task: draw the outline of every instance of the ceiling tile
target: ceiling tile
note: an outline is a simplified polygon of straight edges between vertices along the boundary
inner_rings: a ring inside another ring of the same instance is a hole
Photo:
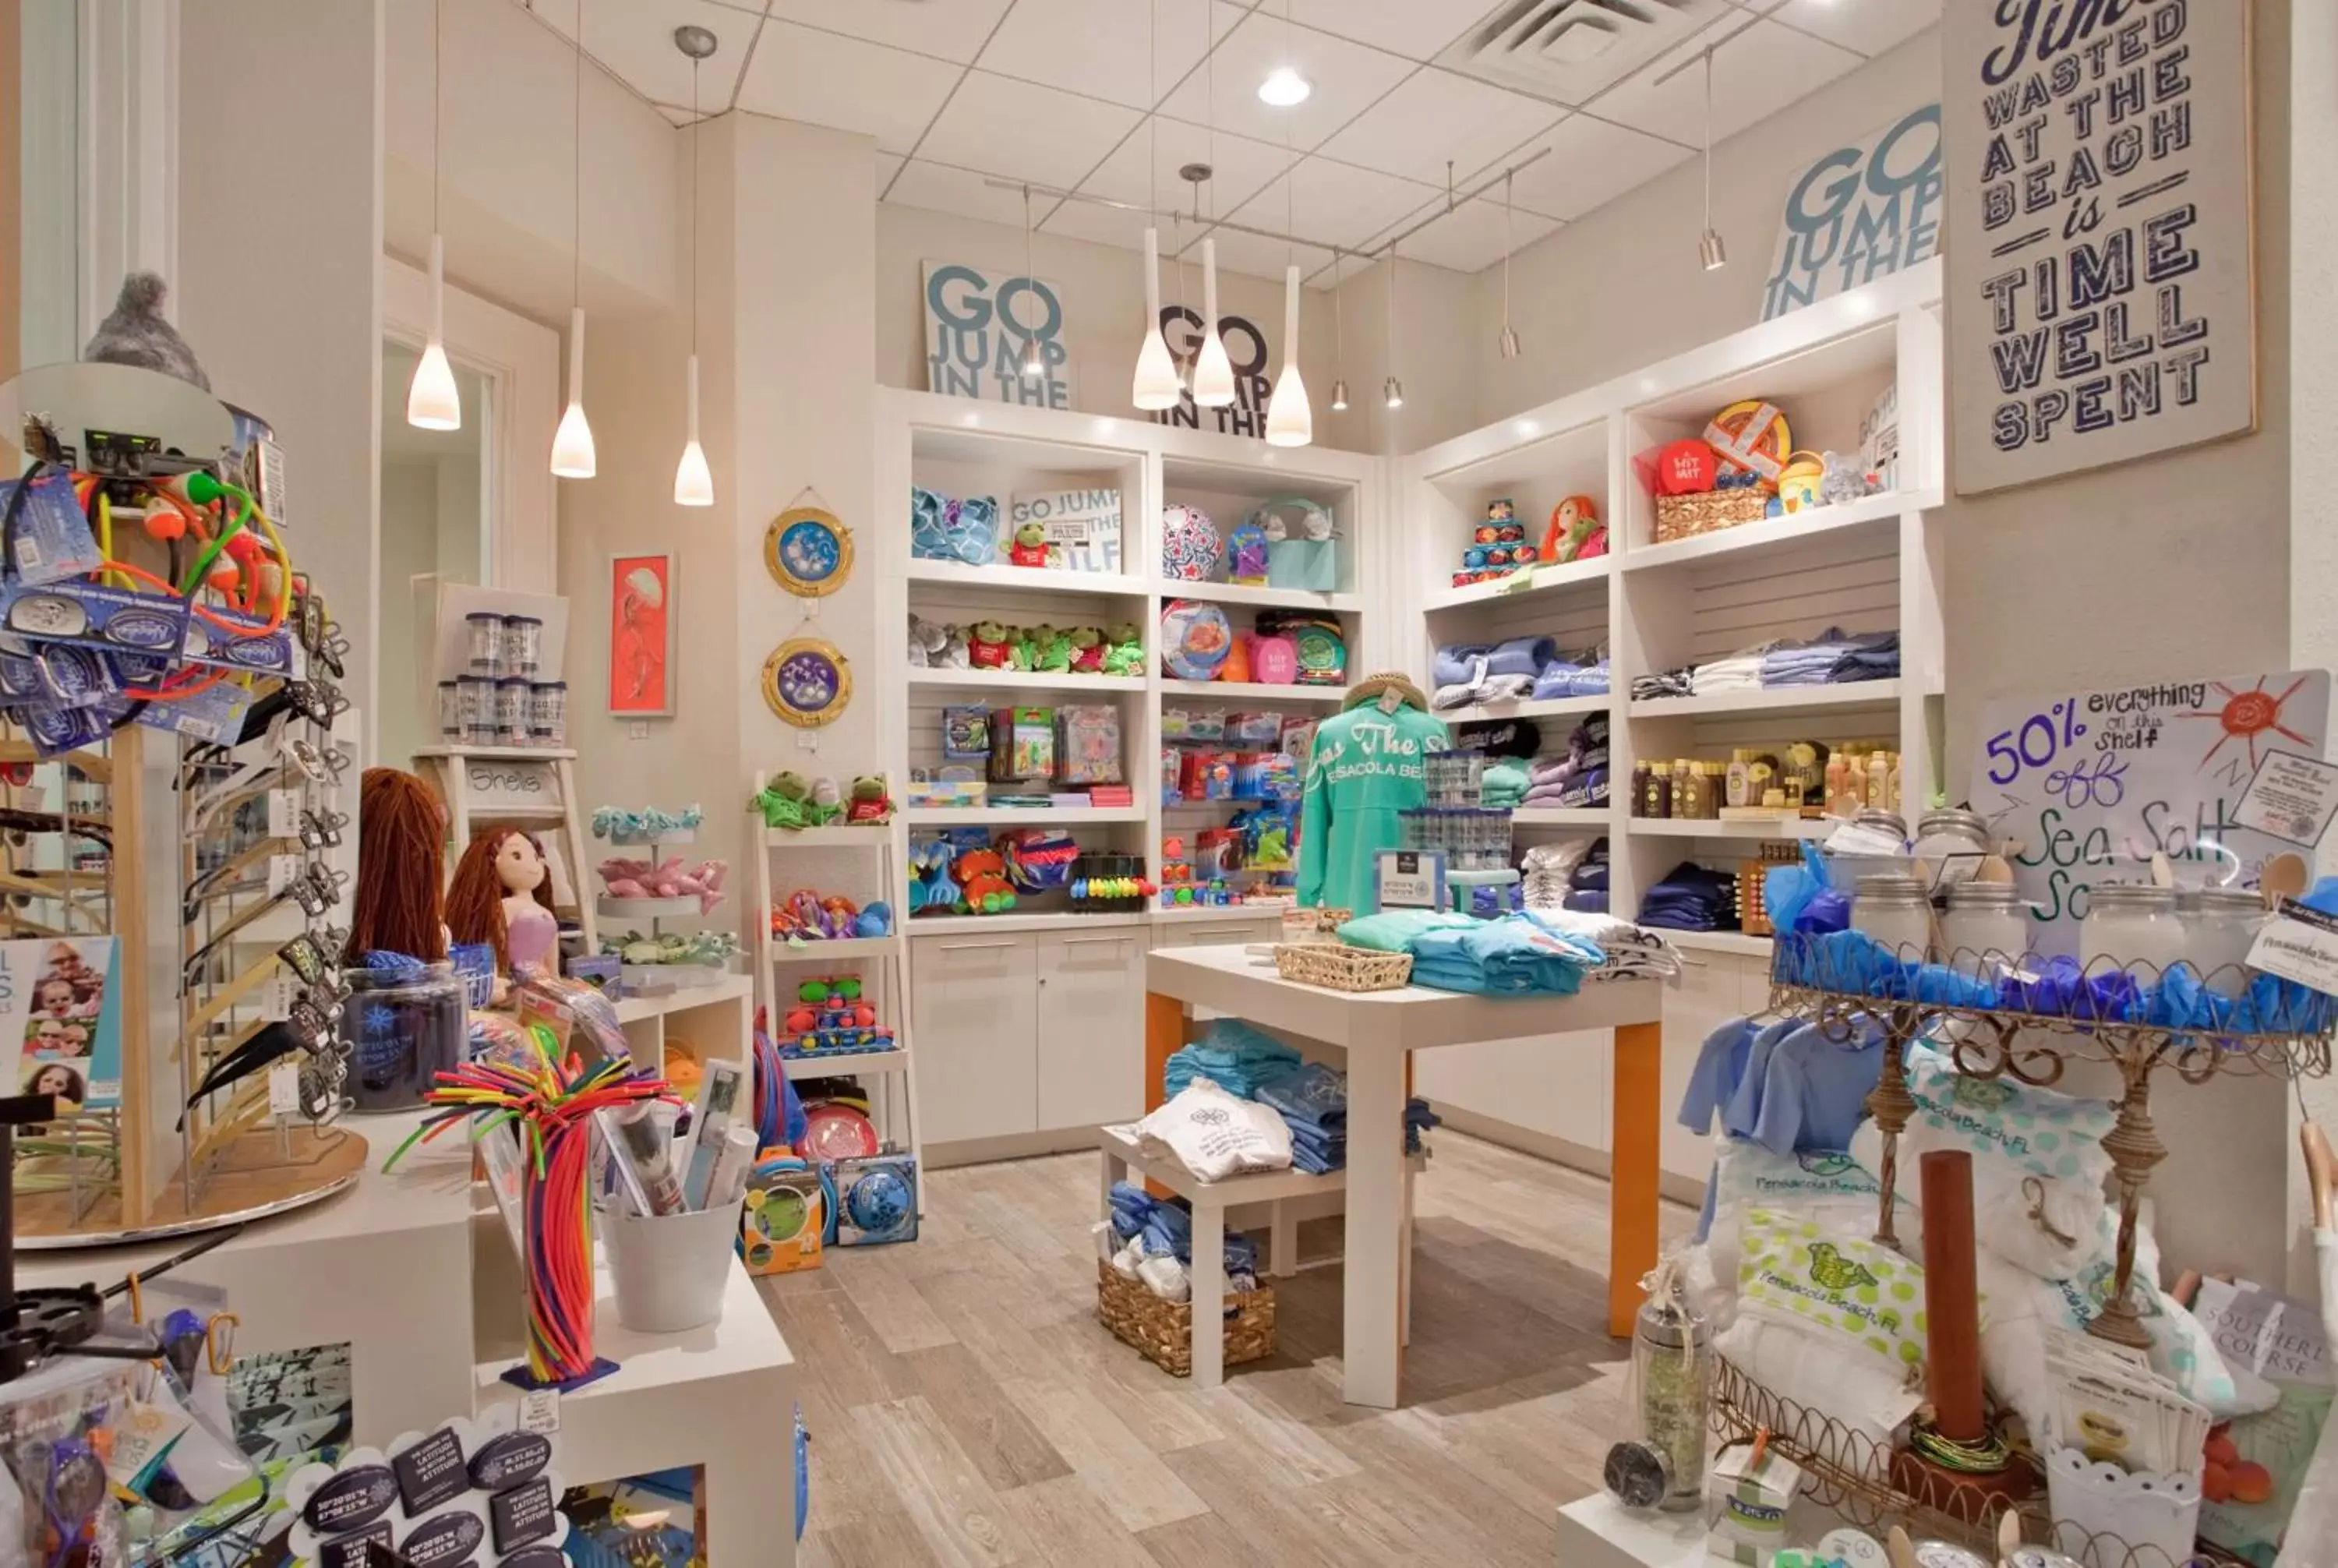
[[[1286,230],[1338,246],[1361,247],[1400,218],[1441,197],[1441,191],[1427,185],[1321,159],[1308,159],[1262,189],[1256,196],[1229,215],[1244,223],[1279,231]],[[1286,183],[1292,186],[1286,204]]]
[[[1466,28],[1437,58],[1439,64],[1463,74],[1567,106],[1581,107],[1633,75],[1653,60],[1685,43],[1724,35],[1777,0],[1661,0],[1634,4],[1626,0],[1570,0],[1565,5],[1504,5],[1480,15],[1490,25]]]
[[[1494,160],[1555,123],[1565,111],[1536,100],[1469,81],[1440,70],[1424,69],[1404,81],[1318,149],[1325,157],[1442,186],[1448,176],[1448,161],[1464,175]]]
[[[1520,209],[1570,221],[1695,154],[1685,147],[1609,123],[1589,114],[1577,114],[1561,122],[1547,134],[1535,139],[1534,146],[1549,146],[1551,152],[1516,174],[1512,198]],[[1532,146],[1518,150],[1518,159],[1534,151]]]
[[[963,74],[960,66],[782,22],[767,22],[741,91],[739,106],[754,113],[855,132],[875,137],[880,149],[901,154],[911,151]]]
[[[674,28],[689,23],[707,27],[718,39],[717,53],[699,68],[699,100],[710,113],[729,107],[759,23],[755,16],[707,0],[584,0],[584,40],[586,54],[654,103],[687,105],[692,100],[692,61],[674,46]],[[576,0],[544,0],[534,8],[539,16],[565,36],[575,36]]]
[[[958,166],[1069,189],[1074,188],[1143,117],[1137,111],[1027,83],[1015,82],[977,70],[969,72],[918,148],[923,154]]]
[[[1332,265],[1321,268],[1308,276],[1307,282],[1311,288],[1329,291],[1337,284],[1369,270],[1379,262],[1370,256],[1351,252],[1344,252],[1336,258]]]
[[[1730,33],[1713,53],[1712,134],[1716,142],[1746,129],[1860,64],[1862,57],[1766,20],[1753,20],[1732,33],[1727,22],[1653,62],[1589,106],[1598,117],[1695,148],[1703,145],[1704,134],[1704,73],[1696,60],[1706,41]],[[1685,64],[1659,87],[1655,83]]]
[[[1211,124],[1270,143],[1289,142],[1301,151],[1311,150],[1393,89],[1414,67],[1410,63],[1391,54],[1306,28],[1286,29],[1281,16],[1254,12],[1222,41],[1210,65],[1188,77],[1164,106],[1168,113],[1191,123]],[[1256,89],[1272,71],[1287,64],[1309,80],[1314,89],[1306,102],[1292,109],[1276,109],[1260,102]],[[1214,73],[1215,115],[1210,113]]]
[[[1201,210],[1228,212],[1249,200],[1293,162],[1285,149],[1223,132],[1213,138],[1206,129],[1155,115],[1149,124],[1141,124],[1080,186],[1082,191],[1115,201],[1154,205],[1158,211],[1193,211],[1195,200],[1193,189],[1179,179],[1179,168],[1190,162],[1208,162],[1216,172],[1200,194]]]
[[[1141,251],[1147,218],[1143,212],[1067,199],[1056,205],[1040,227],[1046,232]],[[1164,262],[1171,252],[1171,233],[1164,222],[1161,228],[1159,243]]]
[[[1804,30],[1832,43],[1870,56],[1884,52],[1940,21],[1942,0],[1859,0],[1859,4],[1846,4],[1844,0],[1788,0],[1769,14],[1779,21]]]
[[[989,176],[918,160],[907,161],[884,197],[892,203],[934,210],[1019,229],[1025,220],[1020,191],[998,189],[987,182]],[[1035,196],[1033,210],[1035,217],[1042,208]]]
[[[880,152],[876,156],[876,168],[874,188],[881,200],[885,196],[896,176],[904,167],[907,161],[899,155]]]
[[[1285,0],[1294,22],[1418,61],[1429,60],[1474,24],[1484,5],[1473,3],[1446,4],[1439,0]],[[1278,15],[1282,8],[1266,1]]]
[[[1294,261],[1302,268],[1302,279],[1332,262],[1332,251],[1305,245],[1292,246],[1282,240],[1219,229],[1212,236],[1220,271],[1232,271],[1282,281],[1287,265]],[[1203,286],[1200,272],[1201,247],[1198,240],[1189,245],[1186,257],[1193,295],[1198,296]],[[1169,280],[1175,269],[1164,268],[1164,294],[1170,294],[1174,287]]]
[[[977,62],[985,71],[1141,108],[1152,108],[1203,55],[1204,0],[1018,0]],[[1212,0],[1207,15],[1212,42],[1242,21],[1244,8],[1223,0]],[[1148,9],[1154,11],[1155,55],[1148,57],[1146,30]]]
[[[1498,203],[1480,199],[1469,201],[1404,240],[1400,250],[1406,260],[1420,260],[1463,272],[1475,272],[1499,262],[1507,250],[1522,249],[1559,228],[1555,220],[1525,211],[1512,211],[1506,243],[1505,214]]]
[[[847,35],[964,64],[972,64],[1013,0],[772,0],[770,15]]]

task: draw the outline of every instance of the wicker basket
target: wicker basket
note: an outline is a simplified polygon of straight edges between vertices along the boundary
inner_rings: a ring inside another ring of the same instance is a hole
[[[1097,1309],[1100,1321],[1115,1336],[1174,1377],[1190,1377],[1192,1369],[1192,1304],[1169,1302],[1154,1295],[1142,1282],[1124,1277],[1108,1263],[1099,1259]],[[1262,1279],[1254,1290],[1227,1295],[1232,1305],[1223,1326],[1223,1364],[1228,1367],[1268,1357],[1276,1348],[1275,1302],[1272,1286]]]
[[[1655,498],[1655,539],[1658,544],[1699,535],[1760,520],[1765,516],[1769,495],[1759,489],[1733,489],[1677,495],[1660,495]]]
[[[1278,975],[1286,980],[1348,992],[1368,992],[1399,988],[1408,984],[1413,961],[1410,954],[1392,954],[1346,946],[1277,944],[1273,951]]]

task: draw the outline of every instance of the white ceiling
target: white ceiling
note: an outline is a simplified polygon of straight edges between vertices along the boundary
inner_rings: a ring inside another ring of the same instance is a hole
[[[1541,2],[1607,45],[1596,58],[1541,70],[1530,84],[1504,74],[1513,55],[1496,50],[1472,60],[1472,38],[1524,0],[521,0],[565,34],[583,6],[587,53],[681,124],[691,119],[691,72],[670,35],[683,22],[708,26],[721,42],[697,83],[701,113],[742,109],[862,132],[877,139],[883,199],[1001,222],[1023,221],[1023,193],[987,182],[1007,181],[1191,211],[1179,165],[1207,161],[1219,172],[1200,200],[1203,213],[1320,242],[1298,253],[1315,282],[1332,280],[1333,250],[1370,252],[1402,236],[1401,254],[1467,272],[1479,270],[1695,154],[1706,135],[1702,52],[1712,50],[1712,135],[1732,136],[1938,21],[1941,0],[1577,0]],[[1143,242],[1140,214],[1038,191],[1031,213],[1043,230],[1132,247]],[[1218,229],[1220,264],[1279,278],[1286,253],[1282,242]],[[1288,62],[1313,84],[1297,109],[1272,109],[1256,97],[1261,80]],[[1550,151],[1514,176],[1514,211],[1503,212],[1499,176],[1545,147]],[[1448,164],[1454,191],[1491,190],[1448,212]]]

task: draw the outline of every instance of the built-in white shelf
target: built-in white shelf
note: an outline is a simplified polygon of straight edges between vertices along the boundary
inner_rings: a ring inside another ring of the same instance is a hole
[[[1901,681],[1891,679],[1812,687],[1770,688],[1695,696],[1633,701],[1628,710],[1633,719],[1693,717],[1719,714],[1794,712],[1897,705],[1901,696]]]
[[[1143,925],[1150,916],[1142,911],[1093,913],[1061,912],[1031,914],[1007,913],[989,916],[922,916],[909,922],[907,935],[913,938],[933,936],[963,936],[984,933],[1010,934],[1068,930],[1086,930]]]
[[[1242,905],[1157,907],[1150,911],[1150,918],[1158,924],[1202,924],[1213,922],[1277,920],[1290,905],[1280,903]]]
[[[1677,947],[1770,960],[1773,948],[1773,937],[1729,931],[1697,932],[1649,927]]]
[[[912,556],[906,562],[905,573],[910,582],[956,586],[1113,596],[1136,596],[1147,592],[1147,581],[1133,575],[1017,566],[1010,564],[975,565]]]
[[[1070,828],[1086,825],[1141,822],[1148,820],[1149,811],[1139,804],[1126,808],[983,807],[945,808],[910,808],[902,814],[910,827],[1003,826],[1046,825]]]
[[[831,826],[799,829],[766,828],[763,835],[765,846],[774,848],[882,848],[889,843],[889,828],[884,824],[857,826]]]
[[[1627,818],[1627,828],[1631,833],[1662,837],[1752,839],[1822,838],[1841,824],[1825,818],[1807,818],[1783,814],[1771,818]]]
[[[1233,604],[1341,613],[1358,612],[1362,606],[1358,594],[1204,582],[1198,583],[1164,579],[1159,588],[1164,598],[1189,598],[1224,605]]]
[[[1579,715],[1606,711],[1614,702],[1611,693],[1588,696],[1491,702],[1439,711],[1437,716],[1449,725],[1473,722]]]
[[[1511,818],[1514,828],[1595,828],[1603,832],[1610,829],[1614,822],[1614,812],[1609,805],[1586,808],[1521,808],[1512,811]]]
[[[1635,548],[1620,559],[1623,571],[1636,572],[1709,561],[1726,555],[1749,561],[1829,537],[1841,537],[1863,530],[1883,533],[1894,530],[1902,513],[1922,508],[1920,497],[1895,492],[1866,497],[1858,501],[1742,524],[1685,538]]]
[[[1271,706],[1336,704],[1343,699],[1346,686],[1321,686],[1251,682],[1185,681],[1164,678],[1158,685],[1165,697],[1203,697]]]
[[[1604,580],[1611,572],[1614,556],[1601,555],[1584,561],[1537,566],[1499,578],[1460,586],[1433,590],[1423,597],[1423,609],[1432,612],[1504,599],[1534,595]],[[1529,525],[1529,536],[1537,530]]]
[[[908,683],[914,687],[938,687],[999,691],[1021,691],[1071,693],[1134,692],[1145,691],[1148,683],[1143,676],[1118,676],[990,669],[912,668],[908,671]]]

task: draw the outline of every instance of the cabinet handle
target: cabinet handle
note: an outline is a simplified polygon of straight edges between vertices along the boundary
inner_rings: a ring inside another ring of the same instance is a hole
[[[946,942],[937,945],[944,951],[953,951],[1005,948],[1019,946],[1017,942],[1010,940],[968,942]]]
[[[1119,945],[1130,942],[1135,938],[1121,936],[1066,936],[1059,938],[1065,946],[1105,944]]]

